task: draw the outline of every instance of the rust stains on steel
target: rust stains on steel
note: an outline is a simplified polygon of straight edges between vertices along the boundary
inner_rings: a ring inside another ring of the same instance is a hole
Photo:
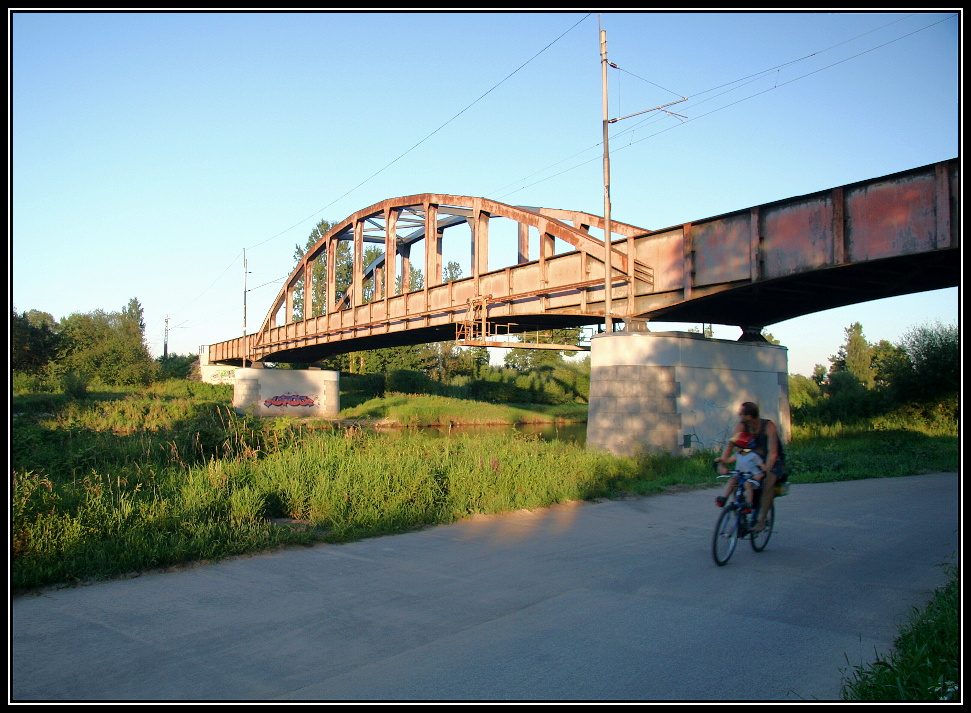
[[[210,346],[211,362],[238,363],[242,358],[275,361],[311,361],[333,353],[454,338],[455,326],[467,319],[468,305],[480,300],[476,321],[495,325],[540,324],[559,327],[603,323],[606,297],[603,238],[604,218],[577,211],[507,205],[487,198],[427,193],[381,201],[346,217],[309,249],[280,290],[258,332],[246,340],[231,340]],[[611,220],[611,301],[617,318],[766,326],[802,314],[867,300],[959,284],[959,160],[952,160],[654,231]],[[494,270],[489,265],[490,229],[497,218],[516,223],[517,263]],[[472,275],[443,282],[442,248],[446,233],[466,243]],[[348,284],[338,284],[337,245],[345,240],[352,243],[353,270]],[[423,283],[417,291],[410,286],[412,246],[423,244]],[[365,266],[365,243],[378,247],[380,255]],[[298,290],[303,290],[304,313],[295,315]],[[450,229],[466,224],[465,238]],[[540,250],[530,256],[531,234]],[[556,252],[557,240],[573,249]],[[326,269],[314,270],[321,259]]]

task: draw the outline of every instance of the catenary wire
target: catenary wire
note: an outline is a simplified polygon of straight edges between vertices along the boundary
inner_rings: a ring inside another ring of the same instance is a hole
[[[249,249],[259,247],[292,230],[307,221],[312,219],[334,204],[362,186],[396,163],[455,120],[536,59],[587,19],[593,13],[588,13],[501,80],[456,114],[386,165],[352,188],[317,211],[287,228],[253,245]],[[237,261],[242,254],[242,251],[229,264],[215,281],[195,298],[179,310],[172,314],[177,314],[183,311],[196,302],[214,286]]]
[[[937,21],[848,57],[753,94],[666,128],[617,148],[614,152],[619,152],[636,144],[696,120],[782,87],[889,45],[930,28],[955,16],[949,15]],[[783,67],[802,61],[886,27],[907,18],[901,19],[805,56],[695,94],[696,96],[744,82],[743,84],[702,100],[698,104],[705,103],[753,82],[766,75]],[[565,174],[594,162],[603,160],[600,155],[508,192],[496,195],[498,200],[507,197],[526,189]],[[598,142],[548,167],[508,184],[503,188],[514,185],[584,153],[602,146],[603,142]],[[615,135],[619,137],[640,127],[645,123],[652,123],[664,117],[650,117]]]
[[[254,248],[270,241],[306,221],[315,217],[338,201],[350,194],[392,166],[451,123],[545,52],[589,17],[592,13],[588,13],[540,50],[529,59],[453,116],[387,164],[313,214],[287,229],[252,246]]]

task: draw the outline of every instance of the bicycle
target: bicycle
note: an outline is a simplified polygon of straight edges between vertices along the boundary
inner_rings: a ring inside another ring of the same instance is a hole
[[[766,517],[764,529],[757,533],[752,530],[758,521],[762,491],[760,482],[748,474],[733,470],[724,475],[717,475],[718,478],[738,478],[732,499],[725,504],[716,524],[712,546],[712,554],[717,565],[722,566],[728,562],[734,552],[739,538],[748,538],[755,553],[763,551],[771,537],[774,521],[774,501],[770,506]],[[746,482],[752,482],[754,506],[750,513],[743,512],[748,506],[744,492]]]

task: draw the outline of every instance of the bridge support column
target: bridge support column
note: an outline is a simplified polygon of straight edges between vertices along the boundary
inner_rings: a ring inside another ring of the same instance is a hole
[[[659,451],[687,455],[697,449],[720,449],[724,446],[738,421],[738,408],[743,401],[759,403],[761,417],[771,419],[779,426],[782,439],[787,441],[791,432],[788,393],[788,365],[786,348],[764,342],[738,342],[705,338],[702,334],[675,332],[642,333],[621,332],[595,336],[591,341],[591,374],[587,436],[587,448],[603,449],[619,456],[633,456],[645,451]]]
[[[263,369],[239,368],[235,375],[233,406],[238,413],[250,412],[261,417],[277,416],[331,418],[336,417],[340,409],[339,386],[339,372],[314,369],[302,370]]]

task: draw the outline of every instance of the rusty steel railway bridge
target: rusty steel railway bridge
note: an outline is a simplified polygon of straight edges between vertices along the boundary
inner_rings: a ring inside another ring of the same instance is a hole
[[[454,339],[469,345],[508,346],[505,335],[604,323],[607,283],[603,217],[575,211],[508,205],[484,198],[438,194],[423,194],[384,200],[343,219],[308,250],[281,289],[257,332],[209,346],[209,362],[236,365],[256,361],[309,363],[337,353]],[[702,322],[741,326],[743,339],[756,337],[763,327],[809,313],[866,301],[959,285],[959,160],[955,159],[655,231],[611,221],[610,288],[612,318],[633,327],[641,321]],[[490,233],[499,222],[516,232],[517,263],[497,269],[488,267]],[[472,274],[459,280],[442,281],[445,231],[468,246]],[[349,287],[338,288],[338,245],[350,242],[353,261]],[[421,267],[424,282],[417,290],[409,283],[413,267]],[[381,255],[365,264],[365,245],[377,247]]]

